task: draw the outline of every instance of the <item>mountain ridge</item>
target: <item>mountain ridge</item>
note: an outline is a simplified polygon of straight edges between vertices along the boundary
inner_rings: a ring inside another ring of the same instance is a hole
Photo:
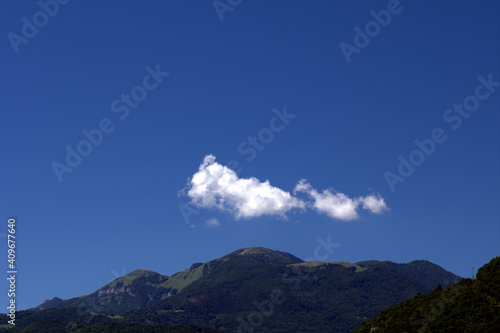
[[[408,265],[417,267],[416,272],[422,269],[417,266],[429,265],[433,268],[442,270],[443,277],[449,272],[439,266],[426,260],[414,260],[406,264],[389,261],[367,260],[354,263],[344,262],[327,262],[313,261],[307,262],[289,253],[262,247],[244,247],[221,257],[204,262],[193,263],[189,268],[178,272],[170,276],[144,269],[137,269],[110,282],[89,295],[84,295],[65,300],[58,297],[46,300],[38,306],[27,310],[38,311],[51,308],[82,307],[91,308],[97,313],[115,313],[116,309],[109,312],[103,309],[106,303],[111,303],[115,301],[129,304],[120,308],[119,313],[146,307],[155,302],[175,295],[194,282],[198,280],[210,272],[217,263],[230,261],[257,264],[270,264],[297,267],[317,268],[327,265],[338,265],[348,268],[354,268],[356,273],[370,268],[373,269],[385,265],[389,265],[398,272],[406,271],[412,271]],[[134,287],[141,282],[145,283],[150,286],[144,290],[147,299],[140,300],[136,302],[125,302],[130,297],[125,297],[121,300],[111,296],[121,294],[136,297],[137,292]],[[448,282],[453,283],[458,282],[459,277],[455,275],[456,278]],[[432,282],[428,282],[424,287],[431,288]],[[421,283],[421,279],[415,279],[416,283]],[[443,282],[448,281],[444,278]],[[101,300],[97,300],[100,296]]]
[[[148,280],[151,286],[156,288],[156,290],[150,290],[154,294],[148,294],[149,298],[154,301],[177,294],[179,292],[187,286],[209,272],[214,263],[234,259],[238,259],[238,256],[254,257],[256,261],[260,261],[268,263],[285,263],[302,262],[304,261],[294,256],[289,253],[270,249],[262,247],[246,247],[234,251],[221,257],[204,262],[195,263],[185,270],[177,272],[170,276],[144,269],[137,269],[114,280],[88,295],[83,295],[66,300],[56,297],[46,300],[38,306],[27,310],[39,311],[50,308],[60,308],[77,306],[81,306],[85,308],[102,302],[98,302],[92,299],[96,295],[101,296],[107,294],[112,294],[118,292],[127,293],[131,296],[135,293],[131,288],[125,288],[132,285],[135,280],[139,279]],[[94,306],[94,310],[99,313],[102,312],[102,306]],[[134,310],[135,303],[125,310]],[[92,300],[85,300],[86,296]],[[141,304],[149,303],[142,301]]]
[[[148,270],[138,269],[114,280],[91,294],[66,300],[56,298],[47,301],[21,315],[23,325],[29,325],[43,318],[71,321],[75,321],[75,313],[83,313],[85,318],[95,316],[101,322],[119,321],[133,323],[194,325],[213,328],[229,332],[238,331],[238,320],[243,320],[257,311],[255,303],[266,302],[273,294],[280,293],[287,299],[273,315],[273,320],[264,321],[259,330],[263,332],[287,332],[279,329],[293,323],[295,330],[307,332],[346,332],[358,326],[367,318],[372,318],[388,307],[435,288],[439,284],[445,284],[460,280],[460,277],[426,260],[415,260],[404,265],[390,261],[367,260],[355,263],[343,262],[306,262],[290,253],[259,247],[247,247],[232,252],[221,257],[204,262],[193,263],[186,269],[169,276]],[[335,323],[336,329],[332,330],[321,323]]]

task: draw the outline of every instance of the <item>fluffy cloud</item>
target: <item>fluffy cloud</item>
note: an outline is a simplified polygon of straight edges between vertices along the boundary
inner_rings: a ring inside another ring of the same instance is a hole
[[[378,214],[382,214],[384,210],[388,210],[388,208],[383,198],[377,195],[378,196],[372,195],[370,195],[365,197],[361,197],[358,199],[361,204],[362,202],[362,208],[365,209],[369,210],[373,213]]]
[[[239,178],[235,172],[227,167],[215,162],[215,156],[211,155],[207,155],[199,168],[199,171],[192,176],[188,187],[187,196],[191,198],[192,203],[198,207],[205,208],[215,208],[230,212],[234,215],[236,219],[243,218],[253,218],[265,215],[278,215],[286,219],[285,213],[295,208],[302,209],[306,208],[304,202],[294,197],[288,192],[282,190],[276,187],[271,186],[268,180],[262,182],[255,178]]]
[[[286,213],[294,209],[305,210],[308,206],[320,213],[324,213],[332,218],[347,221],[359,218],[358,211],[360,207],[373,213],[380,214],[388,208],[383,198],[378,195],[370,195],[363,197],[352,198],[342,193],[325,190],[319,192],[303,179],[299,181],[294,190],[294,195],[298,193],[306,193],[313,201],[306,202],[279,188],[272,186],[268,180],[262,182],[256,178],[241,178],[231,169],[216,162],[214,155],[206,155],[198,171],[189,180],[184,193],[191,199],[191,203],[200,208],[216,209],[229,212],[237,219],[242,218],[246,219],[259,217],[265,215],[276,215],[286,219]],[[218,227],[221,223],[216,219],[210,219],[204,225],[208,227]]]
[[[379,196],[371,195],[355,198],[351,198],[344,194],[337,192],[333,193],[329,190],[323,190],[321,193],[314,189],[304,178],[298,182],[293,193],[302,192],[306,193],[315,200],[310,204],[316,211],[326,214],[332,218],[347,221],[357,219],[359,216],[357,211],[360,205],[364,209],[369,210],[370,212],[379,214],[388,209],[383,198]]]
[[[220,227],[221,224],[220,223],[217,218],[210,218],[205,222],[205,226],[209,228],[213,228]]]

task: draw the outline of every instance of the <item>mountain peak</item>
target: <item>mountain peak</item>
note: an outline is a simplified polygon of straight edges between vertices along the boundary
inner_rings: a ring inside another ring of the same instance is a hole
[[[246,247],[248,248],[243,248],[233,252],[233,253],[237,253],[240,255],[248,255],[262,253],[269,253],[278,252],[280,251],[275,251],[267,248],[261,247]]]
[[[64,303],[64,300],[58,297],[53,297],[55,298],[45,300],[43,303],[33,309],[35,311],[40,311],[46,309],[57,307],[63,303]]]
[[[131,284],[135,280],[141,278],[147,279],[152,278],[155,280],[159,280],[161,284],[163,281],[168,279],[168,277],[155,272],[149,270],[137,269],[133,271],[114,280],[104,287],[114,288],[119,285],[123,286],[127,286]]]
[[[247,247],[235,251],[221,258],[221,260],[240,259],[252,259],[259,262],[263,263],[276,264],[292,264],[301,263],[304,261],[299,258],[289,253],[270,249],[262,247]]]
[[[143,276],[158,275],[159,273],[153,271],[140,269],[137,269],[128,274],[126,275],[131,276],[138,277]]]

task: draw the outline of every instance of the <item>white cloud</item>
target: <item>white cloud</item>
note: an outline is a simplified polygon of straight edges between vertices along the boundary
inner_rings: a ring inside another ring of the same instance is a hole
[[[339,192],[332,193],[330,190],[323,190],[321,193],[314,189],[304,178],[297,183],[294,193],[303,192],[311,196],[314,200],[311,205],[316,211],[326,214],[332,218],[347,221],[353,220],[359,218],[359,216],[357,211],[361,203],[363,209],[367,209],[373,213],[379,214],[388,209],[383,198],[379,196],[371,195],[365,197],[351,198],[344,194]]]
[[[356,201],[341,193],[331,193],[330,190],[324,190],[321,194],[316,190],[304,179],[301,179],[298,183],[293,193],[302,192],[309,194],[314,200],[312,204],[313,208],[322,213],[325,213],[332,218],[348,221],[359,218],[356,210],[357,206]]]
[[[288,192],[282,190],[276,187],[271,186],[268,180],[262,182],[255,178],[239,178],[235,172],[227,167],[215,162],[215,156],[211,155],[207,155],[197,171],[190,180],[189,189],[187,195],[195,206],[203,208],[216,208],[220,210],[232,212],[236,219],[243,218],[253,218],[265,215],[278,215],[286,219],[285,213],[296,208],[301,209],[305,209],[305,203],[294,197]]]
[[[217,218],[210,218],[205,222],[205,226],[211,228],[221,227],[219,226],[221,225]]]
[[[362,202],[362,208],[365,209],[369,210],[373,213],[378,214],[382,214],[383,212],[384,211],[389,209],[386,204],[384,199],[378,195],[377,196],[373,195],[370,195],[365,197],[361,197],[358,199],[361,204]]]
[[[380,214],[388,208],[383,198],[378,195],[370,195],[363,197],[352,198],[342,193],[331,190],[324,190],[320,193],[315,189],[304,179],[300,180],[294,190],[294,194],[301,192],[309,195],[313,201],[306,202],[277,187],[272,186],[268,180],[262,182],[256,178],[241,178],[231,169],[216,162],[214,155],[206,155],[198,171],[189,179],[188,184],[184,192],[191,199],[191,203],[199,208],[209,208],[230,212],[237,219],[243,218],[247,219],[259,217],[265,215],[276,215],[286,219],[286,213],[294,209],[304,210],[309,207],[334,219],[349,221],[360,218],[357,211],[361,208],[376,214]],[[213,217],[205,222],[206,227],[217,227],[221,224]]]

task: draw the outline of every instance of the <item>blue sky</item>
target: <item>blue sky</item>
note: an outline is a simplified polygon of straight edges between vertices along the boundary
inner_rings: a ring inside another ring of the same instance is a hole
[[[142,268],[170,275],[202,261],[216,258],[243,247],[260,246],[286,251],[304,259],[312,256],[323,239],[339,244],[325,261],[390,260],[401,263],[424,258],[464,277],[500,253],[500,157],[500,63],[500,2],[496,1],[220,1],[216,11],[212,1],[60,1],[57,8],[48,0],[47,15],[37,1],[1,1],[0,124],[0,212],[5,224],[0,246],[7,257],[5,236],[9,216],[17,219],[18,306],[25,310],[53,297],[69,298],[89,294],[120,275]],[[67,158],[68,149],[85,156]]]

